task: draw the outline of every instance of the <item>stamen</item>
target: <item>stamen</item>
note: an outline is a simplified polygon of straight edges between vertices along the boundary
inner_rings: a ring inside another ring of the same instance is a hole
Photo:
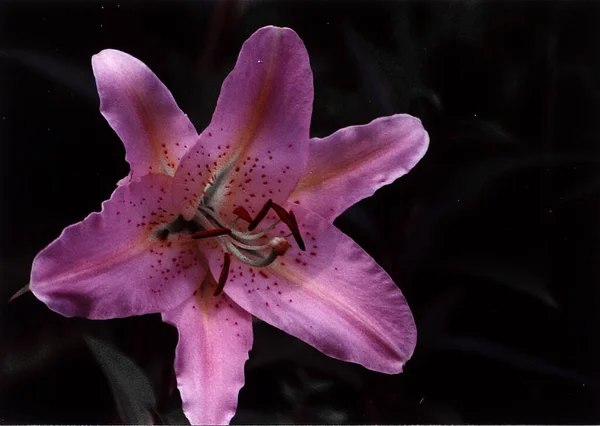
[[[288,223],[289,221],[289,216],[286,210],[282,207],[275,203],[271,203],[271,207],[275,212],[282,222],[284,222],[289,227]]]
[[[294,213],[290,209],[289,214],[291,221],[290,231],[291,231],[293,235],[296,242],[301,250],[305,252],[306,248],[300,233],[297,221]]]
[[[253,222],[251,215],[248,212],[244,207],[238,206],[233,211],[233,213],[242,219],[250,223]]]
[[[231,229],[227,228],[213,228],[215,229],[210,229],[194,233],[191,236],[192,239],[198,239],[214,237],[224,235],[230,234],[231,233]]]
[[[292,233],[296,242],[301,250],[305,252],[305,245],[302,239],[300,234],[298,225],[294,214],[291,210],[289,213],[283,208],[275,203],[272,203],[272,208],[276,213],[281,220],[285,223]]]
[[[238,238],[246,240],[255,240],[260,238],[264,236],[273,229],[280,223],[281,223],[281,220],[278,220],[264,230],[256,234],[252,234],[247,232],[243,232],[237,231],[234,229],[232,229],[232,235]]]
[[[251,222],[248,227],[248,231],[251,231],[255,229],[258,225],[265,217],[269,210],[272,204],[272,200],[270,198],[263,206],[256,216]]]
[[[198,206],[198,211],[195,216],[193,220],[206,229],[212,229],[215,225],[219,228],[223,227],[219,220],[218,216],[213,211],[202,206]]]
[[[222,224],[223,220],[213,208],[200,204],[193,221],[204,230],[191,234],[191,240],[212,237],[216,237],[223,250],[227,254],[225,262],[230,262],[230,257],[234,256],[247,265],[258,267],[268,266],[276,260],[278,256],[283,256],[290,247],[290,243],[285,239],[293,235],[298,247],[305,251],[305,245],[301,237],[297,221],[293,212],[289,212],[269,199],[260,210],[254,219],[243,206],[238,206],[232,211],[236,216],[230,225]],[[290,236],[272,238],[268,243],[256,241],[264,237],[283,221],[291,232]],[[276,221],[260,232],[254,232],[259,224],[265,219],[270,209],[274,210],[278,217]],[[227,279],[227,272],[224,267],[215,292],[216,296],[221,293]],[[248,231],[243,232],[236,229],[236,224],[239,219],[249,222]]]
[[[219,295],[223,290],[228,277],[229,270],[230,264],[230,254],[228,253],[224,253],[224,264],[221,272],[219,278],[218,284],[216,289],[213,294],[215,297]]]
[[[245,255],[235,246],[231,242],[227,242],[226,245],[228,250],[232,252],[238,259],[247,264],[251,266],[259,267],[266,266],[270,265],[277,257],[277,255],[274,250],[271,250],[268,256],[264,258],[257,259],[253,259]]]
[[[257,251],[264,250],[272,247],[270,246],[272,245],[268,244],[258,245],[246,244],[235,239],[236,238],[231,238],[230,242],[235,245],[235,246],[246,250],[253,251]]]

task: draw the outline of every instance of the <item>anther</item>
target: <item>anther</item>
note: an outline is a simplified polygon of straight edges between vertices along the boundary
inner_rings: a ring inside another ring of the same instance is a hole
[[[250,223],[253,221],[251,216],[248,212],[244,207],[238,206],[232,212],[243,220]]]
[[[191,235],[192,240],[193,239],[198,239],[214,237],[224,235],[230,234],[231,233],[231,229],[227,228],[213,228],[215,229],[210,229],[197,232]]]
[[[228,277],[229,270],[230,264],[230,254],[228,253],[224,253],[224,262],[222,270],[219,277],[218,285],[213,294],[215,297],[219,295],[223,290]]]
[[[283,208],[275,203],[272,203],[271,208],[275,211],[278,216],[286,225],[292,233],[296,242],[301,250],[305,251],[305,245],[301,237],[296,219],[294,214],[291,210],[289,213]]]
[[[290,231],[291,231],[293,235],[296,242],[301,250],[305,252],[306,248],[300,233],[297,221],[294,213],[290,209],[289,214],[291,221]]]
[[[289,220],[287,211],[282,207],[277,204],[272,202],[271,207],[275,212],[282,222],[284,222],[287,226]]]
[[[263,219],[264,219],[272,205],[272,201],[270,198],[263,206],[256,216],[251,222],[248,227],[248,231],[250,231],[254,230]]]

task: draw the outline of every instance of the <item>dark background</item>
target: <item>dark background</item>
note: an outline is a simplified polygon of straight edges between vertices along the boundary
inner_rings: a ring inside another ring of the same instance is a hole
[[[121,142],[100,114],[89,58],[104,48],[120,48],[147,63],[165,83],[199,131],[209,122],[223,79],[233,65],[242,42],[263,24],[286,25],[297,31],[308,49],[314,74],[315,96],[312,136],[324,136],[343,126],[366,123],[379,116],[407,112],[421,118],[432,139],[428,154],[410,174],[349,209],[335,223],[361,245],[396,279],[412,307],[419,331],[418,348],[402,375],[389,376],[331,359],[265,323],[255,322],[255,342],[246,370],[246,385],[241,392],[235,423],[600,423],[599,361],[600,199],[600,2],[453,2],[125,1],[0,1],[0,138],[1,142],[0,299],[5,301],[28,281],[32,258],[68,225],[97,210],[128,170]],[[28,293],[12,303],[0,302],[0,423],[185,423],[171,369],[177,333],[156,315],[100,322],[62,318]]]

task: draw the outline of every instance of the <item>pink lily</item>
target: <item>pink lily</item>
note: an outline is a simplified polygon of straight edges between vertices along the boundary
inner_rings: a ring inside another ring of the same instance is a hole
[[[266,27],[259,30],[244,43],[236,65],[223,84],[212,122],[199,136],[159,79],[141,62],[125,53],[106,49],[92,59],[101,102],[101,112],[124,142],[131,171],[100,211],[65,229],[60,237],[39,253],[33,263],[30,287],[35,296],[61,315],[105,319],[160,312],[179,332],[175,368],[185,414],[192,423],[211,424],[228,423],[236,412],[238,393],[244,382],[244,365],[252,344],[252,315],[308,343],[331,357],[360,364],[375,371],[396,374],[412,354],[416,341],[416,326],[404,296],[386,272],[358,245],[332,225],[333,219],[348,207],[409,171],[424,156],[429,139],[419,120],[406,114],[380,118],[366,125],[344,128],[325,138],[308,140],[313,98],[312,74],[306,49],[296,33],[286,28]]]

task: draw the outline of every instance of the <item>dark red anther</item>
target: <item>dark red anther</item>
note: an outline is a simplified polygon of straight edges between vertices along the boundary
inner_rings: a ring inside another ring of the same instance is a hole
[[[252,221],[252,217],[244,207],[238,206],[233,211],[233,213],[250,224]]]
[[[275,203],[272,203],[271,208],[273,209],[280,219],[289,228],[293,235],[296,242],[301,250],[305,251],[305,245],[301,237],[298,226],[297,221],[293,212],[291,211],[288,213],[284,208],[280,206]]]
[[[258,225],[265,217],[269,210],[272,204],[272,200],[270,198],[263,206],[256,216],[251,222],[248,227],[248,231],[251,231],[255,229]]]
[[[216,289],[213,294],[215,297],[219,295],[223,290],[228,277],[230,264],[230,254],[228,253],[224,253],[224,262],[222,270],[220,274],[218,284]]]
[[[213,229],[207,230],[197,232],[192,234],[191,237],[193,239],[199,239],[219,236],[222,235],[230,234],[231,230],[227,228],[217,228]]]
[[[284,222],[289,228],[289,216],[286,210],[282,207],[277,204],[272,202],[271,207],[275,212],[281,221]]]
[[[291,219],[291,226],[289,226],[290,229],[293,235],[295,240],[299,247],[302,251],[305,251],[306,249],[305,245],[303,241],[300,233],[298,224],[294,213],[290,209],[289,214],[289,215]]]

